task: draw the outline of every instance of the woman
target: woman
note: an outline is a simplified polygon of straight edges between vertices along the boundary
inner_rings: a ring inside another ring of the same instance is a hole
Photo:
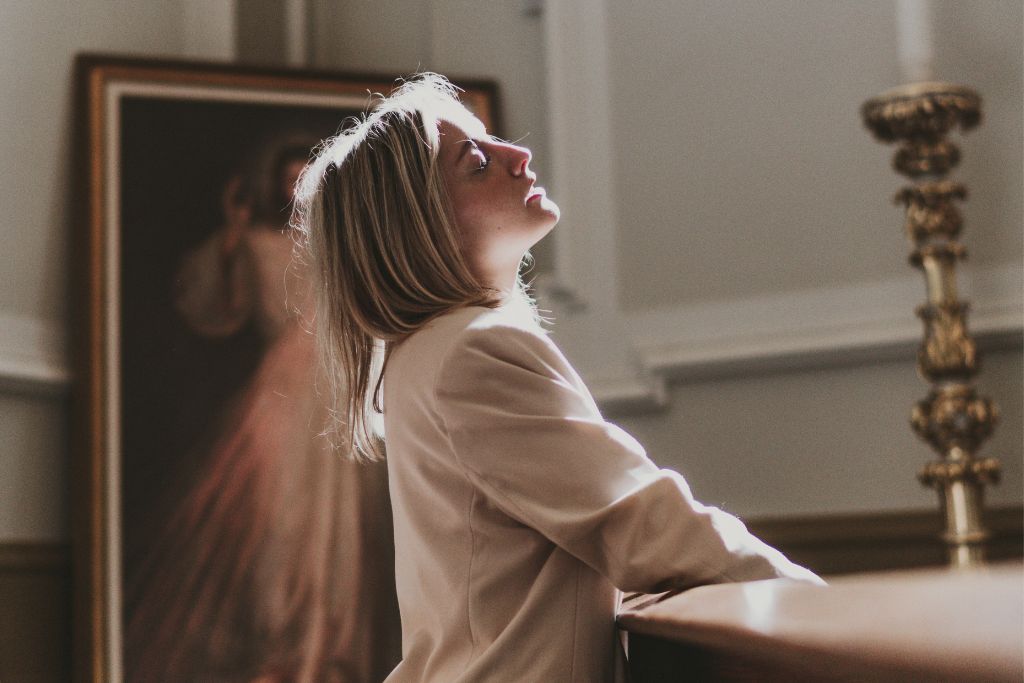
[[[749,534],[737,519],[696,502],[680,474],[656,468],[633,437],[603,420],[585,384],[539,325],[518,273],[526,251],[552,229],[559,217],[558,208],[535,183],[528,150],[493,138],[456,100],[450,84],[429,74],[400,87],[360,124],[325,144],[300,178],[297,221],[305,235],[318,282],[318,317],[325,361],[352,390],[341,410],[343,433],[366,456],[378,455],[382,412],[395,531],[397,584],[402,623],[403,659],[387,681],[624,681],[624,658],[613,623],[622,590],[657,591],[706,583],[784,577],[821,582]],[[376,350],[384,364],[377,378]]]

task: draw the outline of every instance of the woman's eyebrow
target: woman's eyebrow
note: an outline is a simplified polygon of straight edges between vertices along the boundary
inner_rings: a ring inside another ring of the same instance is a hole
[[[461,141],[460,145],[461,145],[458,155],[455,160],[455,164],[458,165],[469,149],[475,147],[476,143],[471,139],[467,138],[467,139]]]

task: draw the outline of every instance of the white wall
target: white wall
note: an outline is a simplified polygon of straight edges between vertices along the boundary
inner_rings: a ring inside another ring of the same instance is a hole
[[[889,168],[894,147],[877,143],[862,124],[859,109],[864,100],[901,83],[893,0],[748,2],[744,0],[660,2],[656,0],[634,0],[628,3],[608,2],[613,109],[619,216],[620,300],[626,310],[674,307],[693,302],[741,298],[757,293],[833,287],[838,283],[868,282],[908,272],[901,210],[889,199],[905,181]],[[1022,249],[1022,20],[1020,0],[935,2],[935,78],[974,86],[984,98],[984,124],[962,138],[963,167],[956,175],[969,186],[965,239],[974,266],[1020,265]]]
[[[71,185],[79,180],[71,176],[72,66],[74,54],[83,51],[167,55],[180,54],[182,12],[180,2],[141,3],[112,0],[85,0],[72,2],[21,0],[5,0],[0,6],[0,85],[4,94],[0,101],[0,116],[5,132],[0,138],[0,204],[4,207],[0,238],[5,247],[0,253],[0,268],[4,285],[0,290],[0,313],[36,316],[57,322],[66,316],[68,196]]]
[[[681,306],[741,302],[761,292],[814,291],[909,275],[898,211],[887,204],[900,179],[888,169],[891,149],[876,143],[861,126],[856,109],[862,100],[897,82],[892,2],[608,2],[616,142],[609,152],[615,158],[624,309],[644,313]],[[662,462],[688,474],[698,495],[748,516],[934,507],[934,496],[916,484],[913,474],[930,455],[905,424],[909,407],[927,391],[907,359],[763,373],[751,365],[739,375],[672,385],[668,411],[619,420]],[[8,0],[0,5],[0,119],[7,133],[0,138],[0,283],[0,370],[28,346],[60,364],[67,289],[70,172],[71,58],[79,49],[174,56],[197,49],[184,34],[197,0],[150,2]],[[425,68],[465,77],[497,78],[501,88],[507,138],[527,134],[541,179],[548,170],[543,30],[533,2],[380,0],[313,1],[310,46],[314,66],[402,75]],[[986,98],[987,117],[981,129],[965,138],[962,177],[971,187],[965,241],[980,263],[1019,268],[1021,264],[1021,4],[992,1],[938,5],[940,74],[976,86]],[[66,399],[0,384],[0,469],[0,541],[66,539]],[[993,442],[982,451],[1002,458],[1008,480],[990,496],[997,503],[1021,502],[1021,355],[1019,343],[990,354],[979,378],[980,390],[998,400],[1005,416]],[[541,247],[541,266],[551,267],[550,247]]]
[[[183,11],[180,2],[131,2],[111,0],[42,1],[6,0],[0,5],[0,119],[4,132],[0,139],[0,245],[0,363],[6,367],[22,345],[35,346],[38,342],[57,348],[56,357],[62,358],[64,322],[68,315],[69,260],[70,194],[73,184],[82,181],[71,174],[72,72],[74,55],[81,51],[166,55],[181,54]],[[67,536],[66,501],[67,405],[58,395],[6,391],[0,398],[0,540],[21,539],[56,540]],[[32,339],[36,330],[46,338]]]
[[[697,497],[743,516],[774,516],[935,508],[937,495],[916,482],[915,473],[936,454],[910,430],[909,417],[912,405],[926,396],[928,390],[909,361],[890,361],[792,372],[750,373],[741,376],[674,385],[668,412],[615,420],[642,443],[656,462],[685,473]],[[992,438],[980,451],[981,456],[995,456],[1002,462],[1004,482],[986,492],[989,505],[1020,504],[1022,497],[1022,424],[1021,357],[1020,350],[986,354],[979,386],[981,393],[995,399],[1004,417]]]
[[[667,412],[622,420],[658,461],[689,474],[696,493],[746,515],[767,515],[932,507],[935,495],[916,484],[914,473],[935,454],[912,433],[907,423],[910,407],[928,391],[914,371],[912,343],[921,333],[912,308],[925,300],[923,280],[908,264],[902,210],[889,200],[906,181],[889,167],[894,148],[875,142],[860,120],[863,101],[901,83],[894,4],[891,0],[746,2],[742,0],[635,1],[607,2],[614,138],[619,304],[649,358],[717,357],[744,366],[739,376],[712,362],[699,368],[705,379],[672,387]],[[974,281],[972,330],[989,327],[1001,316],[1017,333],[989,352],[978,380],[979,391],[997,400],[1005,419],[982,451],[1004,461],[1004,482],[988,496],[994,504],[1019,503],[1022,497],[1021,314],[1024,158],[1022,70],[1024,7],[1018,0],[934,3],[935,78],[974,86],[984,97],[983,126],[959,138],[965,161],[954,175],[970,188],[963,239],[972,258],[960,267],[960,283]],[[859,358],[851,352],[830,352],[829,345],[855,347],[858,335],[877,322],[900,336],[901,355],[879,344]],[[758,360],[768,346],[806,348],[788,356],[788,372]],[[811,356],[831,355],[826,367]],[[790,319],[805,329],[786,329]]]

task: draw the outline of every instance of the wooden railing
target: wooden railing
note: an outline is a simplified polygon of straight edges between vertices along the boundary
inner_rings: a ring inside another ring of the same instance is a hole
[[[625,600],[618,625],[628,632],[630,665],[635,683],[671,683],[675,681],[784,681],[788,682],[837,681],[954,681],[967,683],[1024,681],[1024,568],[1016,563],[972,571],[922,570],[840,577],[821,587],[780,580],[706,586],[673,595],[634,595]]]

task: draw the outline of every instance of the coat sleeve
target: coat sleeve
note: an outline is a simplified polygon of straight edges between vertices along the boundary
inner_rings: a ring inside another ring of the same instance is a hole
[[[821,583],[820,579],[750,534],[738,519],[718,509],[697,503],[681,474],[655,466],[638,442],[620,428],[604,421],[588,393],[577,388],[575,371],[550,339],[541,334],[510,326],[495,326],[462,332],[446,355],[436,377],[435,398],[457,460],[473,483],[506,514],[539,532],[599,572],[622,590],[653,592],[710,583],[785,577]]]

